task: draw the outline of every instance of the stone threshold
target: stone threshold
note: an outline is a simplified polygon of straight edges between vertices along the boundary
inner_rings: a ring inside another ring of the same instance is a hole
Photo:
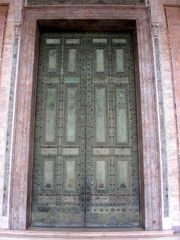
[[[160,238],[164,239],[166,237],[173,237],[174,235],[174,231],[172,230],[156,231],[146,231],[142,230],[138,231],[131,231],[133,230],[128,231],[127,229],[124,231],[115,231],[103,232],[103,230],[97,231],[97,228],[94,232],[93,229],[92,229],[88,231],[87,232],[79,229],[73,230],[69,229],[68,231],[64,229],[60,231],[56,230],[58,229],[52,230],[46,230],[48,229],[43,230],[37,229],[38,230],[33,229],[31,230],[27,229],[29,230],[0,230],[0,235],[0,239],[4,239],[1,237],[16,238],[20,239],[25,238],[32,238],[39,239],[37,238],[56,239],[70,239],[68,240],[75,239],[81,240],[92,239],[103,239],[105,238],[106,240],[111,239],[143,239],[151,239]]]

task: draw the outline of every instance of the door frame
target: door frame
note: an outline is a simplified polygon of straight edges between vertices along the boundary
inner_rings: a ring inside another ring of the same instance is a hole
[[[34,133],[35,111],[37,78],[38,52],[39,31],[38,20],[44,21],[49,20],[59,20],[63,19],[72,20],[78,19],[87,20],[91,20],[96,19],[101,20],[133,20],[135,24],[134,30],[135,64],[136,97],[137,105],[138,152],[139,162],[140,194],[140,220],[141,226],[148,230],[161,230],[162,226],[161,211],[162,207],[161,198],[161,175],[158,136],[158,121],[156,101],[156,89],[153,58],[151,31],[148,8],[144,7],[134,7],[114,5],[70,6],[60,6],[26,7],[24,10],[20,49],[18,76],[17,84],[15,116],[13,140],[13,151],[11,183],[10,208],[10,217],[9,223],[11,229],[26,229],[31,223],[32,174],[33,162]]]

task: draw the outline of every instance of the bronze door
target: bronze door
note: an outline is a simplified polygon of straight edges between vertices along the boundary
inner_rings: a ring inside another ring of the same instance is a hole
[[[132,38],[130,33],[91,33],[77,34],[73,33],[55,34],[46,33],[41,35],[38,79],[36,115],[34,165],[32,215],[32,226],[82,227],[123,227],[139,225],[139,195],[138,172],[136,128],[135,90],[134,73]]]

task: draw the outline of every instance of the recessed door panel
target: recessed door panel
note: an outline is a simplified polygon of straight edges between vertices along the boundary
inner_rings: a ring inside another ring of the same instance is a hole
[[[99,72],[104,72],[104,50],[102,49],[96,49],[96,71]]]
[[[66,89],[66,100],[65,104],[66,114],[66,142],[75,142],[76,140],[76,130],[77,122],[76,124],[77,114],[77,87],[72,87],[68,86]]]
[[[128,103],[126,99],[127,97],[127,92],[125,88],[117,87],[116,85],[116,138],[118,139],[116,139],[118,143],[127,143],[128,141]]]
[[[124,72],[124,53],[123,49],[116,49],[116,71],[119,72]]]
[[[57,33],[51,34],[46,33],[41,35],[36,114],[34,163],[33,186],[32,217],[32,226],[74,227],[128,227],[139,226],[139,198],[136,121],[135,90],[132,38],[130,33],[105,33],[61,34]]]
[[[50,49],[49,52],[49,57],[48,66],[48,70],[49,72],[53,72],[56,71],[57,65],[57,50],[55,49]]]
[[[96,189],[99,190],[105,190],[106,188],[106,162],[103,160],[100,160],[96,161]]]
[[[45,161],[44,166],[44,188],[48,189],[52,189],[54,186],[54,162],[52,161],[47,161],[49,160]]]
[[[106,139],[106,88],[104,87],[96,87],[95,90],[95,141],[98,142],[104,142]]]
[[[45,141],[53,143],[55,141],[56,135],[56,104],[57,92],[56,87],[47,87],[47,97],[45,109]]]
[[[68,60],[68,72],[71,72],[72,73],[76,71],[76,49],[69,49]]]
[[[67,162],[66,160],[65,167],[65,187],[66,191],[70,191],[71,192],[76,190],[76,168],[75,161],[73,160],[68,160]]]

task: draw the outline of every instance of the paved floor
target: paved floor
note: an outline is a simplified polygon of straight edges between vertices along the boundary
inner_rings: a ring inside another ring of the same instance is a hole
[[[36,228],[35,230],[31,228],[25,231],[4,230],[0,230],[0,240],[44,240],[42,239],[49,240],[88,240],[92,239],[93,240],[180,240],[180,234],[173,234],[173,231],[169,230],[170,231],[144,231],[139,229],[138,231],[134,229],[134,231],[124,231],[118,232],[117,230],[111,229],[111,231],[100,231],[100,233],[98,228],[97,232],[95,229],[91,229],[92,231],[89,229],[81,231],[78,229],[65,230],[61,229],[61,231],[58,229],[47,229],[43,231],[41,230],[43,229],[38,229]]]
[[[0,237],[0,240],[58,240],[56,239],[61,240],[65,240],[65,239],[69,240],[73,240],[75,239],[70,237],[66,238],[39,238],[35,237],[29,238],[20,237],[16,238],[12,237]],[[169,237],[153,238],[113,238],[113,240],[180,240],[180,235],[178,236]],[[91,238],[86,238],[82,239],[81,237],[81,240],[88,240],[93,239]],[[95,240],[102,240],[102,238],[93,238]],[[104,238],[104,240],[112,240],[112,238]]]

